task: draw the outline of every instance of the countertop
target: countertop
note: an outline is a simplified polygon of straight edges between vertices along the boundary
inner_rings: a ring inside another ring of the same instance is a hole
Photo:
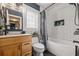
[[[27,36],[32,34],[18,34],[16,35],[4,35],[0,36],[0,38],[4,38],[11,37],[22,36]]]

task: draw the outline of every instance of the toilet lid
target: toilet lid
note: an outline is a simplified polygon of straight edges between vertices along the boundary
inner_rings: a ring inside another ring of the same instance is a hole
[[[44,48],[44,45],[40,43],[36,43],[32,45],[35,47],[38,48]]]

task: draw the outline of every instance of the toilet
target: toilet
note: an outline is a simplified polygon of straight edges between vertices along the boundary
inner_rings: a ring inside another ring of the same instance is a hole
[[[45,49],[43,44],[41,43],[39,43],[38,38],[39,37],[33,37],[32,40],[32,46],[34,50],[36,53],[35,55],[38,56],[43,56],[43,53]]]

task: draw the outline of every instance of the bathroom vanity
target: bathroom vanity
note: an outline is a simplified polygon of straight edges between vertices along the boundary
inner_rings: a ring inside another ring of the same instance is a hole
[[[0,56],[31,56],[32,54],[32,36],[29,34],[21,34],[17,35],[8,35],[0,36]]]

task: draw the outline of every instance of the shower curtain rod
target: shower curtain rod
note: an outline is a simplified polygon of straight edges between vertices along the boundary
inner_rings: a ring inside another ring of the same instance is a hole
[[[45,8],[43,11],[48,9],[50,7],[56,3],[52,3],[52,4]],[[70,3],[68,4],[73,4],[75,6],[77,5],[74,3]],[[42,11],[41,10],[41,12],[42,12]]]
[[[50,7],[56,3],[52,3],[52,4],[45,8],[44,10],[46,10]]]
[[[45,8],[43,11],[48,9],[50,7],[56,3],[52,3],[52,4]],[[42,11],[41,10],[41,12],[42,12]]]

